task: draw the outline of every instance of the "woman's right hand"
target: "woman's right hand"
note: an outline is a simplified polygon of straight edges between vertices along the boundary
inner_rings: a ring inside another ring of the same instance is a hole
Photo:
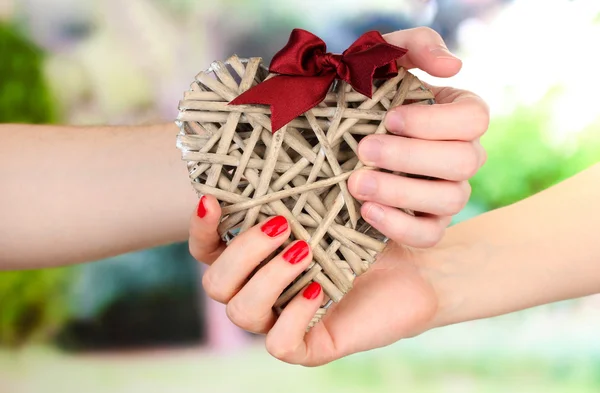
[[[220,216],[220,206],[213,196],[202,196],[197,215],[191,219],[190,249],[193,256],[210,264],[203,277],[203,286],[209,297],[226,305],[227,315],[237,326],[254,333],[266,334],[266,348],[275,357],[285,362],[310,366],[322,365],[350,354],[388,345],[403,338],[415,336],[433,326],[438,309],[439,301],[433,284],[423,262],[429,254],[391,243],[367,272],[356,279],[353,288],[340,303],[332,305],[323,319],[306,334],[306,328],[322,303],[323,295],[320,285],[316,283],[309,284],[285,308],[278,318],[273,311],[273,304],[289,284],[306,269],[313,257],[307,243],[302,241],[292,243],[250,277],[257,266],[290,237],[290,227],[286,219],[280,216],[270,218],[239,235],[225,247],[216,232]]]

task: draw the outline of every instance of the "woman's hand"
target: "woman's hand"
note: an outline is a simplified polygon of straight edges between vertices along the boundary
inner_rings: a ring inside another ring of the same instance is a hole
[[[402,338],[417,335],[430,327],[438,308],[438,301],[434,289],[419,265],[420,252],[392,244],[382,254],[369,271],[356,279],[353,288],[340,303],[331,305],[325,318],[306,333],[306,328],[323,301],[323,296],[319,283],[310,284],[289,303],[278,318],[272,310],[274,303],[287,286],[306,269],[313,257],[306,242],[296,240],[251,276],[257,266],[289,238],[290,228],[285,218],[277,216],[257,225],[239,235],[226,248],[215,233],[220,217],[220,207],[215,197],[205,196],[200,201],[198,215],[192,218],[191,227],[190,248],[192,255],[210,265],[203,277],[203,285],[208,296],[226,305],[227,315],[235,325],[251,332],[266,334],[266,348],[274,356],[282,361],[309,366],[321,365],[353,353],[388,345]]]
[[[300,293],[277,319],[271,309],[279,295],[310,262],[310,252],[293,265],[286,261],[285,253],[292,247],[299,248],[301,243],[292,244],[249,279],[251,272],[289,237],[289,227],[274,237],[267,236],[258,226],[243,233],[228,246],[221,242],[216,231],[221,211],[216,199],[210,195],[201,198],[197,216],[192,219],[190,237],[190,251],[195,258],[210,265],[203,279],[205,290],[211,298],[227,304],[227,313],[232,321],[246,330],[267,334],[267,349],[276,357],[287,362],[308,365],[319,365],[352,353],[388,345],[404,337],[414,336],[435,325],[440,316],[439,298],[424,262],[431,257],[429,253],[411,248],[432,246],[439,241],[452,216],[463,208],[471,194],[467,180],[485,163],[485,152],[478,141],[488,125],[488,109],[481,99],[474,94],[449,88],[432,88],[438,104],[431,106],[402,106],[391,111],[386,119],[386,126],[393,135],[373,136],[364,139],[359,146],[359,159],[371,166],[417,175],[434,177],[440,180],[414,179],[377,172],[359,171],[350,178],[349,187],[355,198],[364,201],[362,215],[372,225],[393,240],[369,271],[355,280],[353,290],[346,295],[341,303],[332,306],[324,319],[305,336],[305,329],[320,304],[323,296],[315,285],[308,289],[307,299]],[[420,28],[393,33],[385,37],[389,42],[410,49],[399,64],[407,68],[417,67],[435,76],[448,77],[458,73],[462,63],[447,51],[439,35],[430,29]],[[407,214],[396,208],[405,208],[419,212],[415,217]]]
[[[397,107],[389,112],[385,121],[386,129],[396,135],[378,135],[364,138],[359,145],[359,159],[370,166],[416,175],[432,177],[440,180],[424,180],[365,170],[354,173],[349,180],[349,191],[358,199],[364,202],[361,215],[374,227],[391,239],[401,244],[417,247],[429,247],[435,245],[441,238],[452,217],[463,209],[471,195],[468,181],[486,161],[486,154],[478,139],[487,131],[489,120],[489,111],[483,100],[473,93],[448,87],[442,88],[429,86],[435,95],[437,105],[430,106],[410,105]],[[408,54],[398,63],[407,68],[417,67],[436,77],[449,77],[455,75],[461,68],[462,63],[448,52],[441,37],[433,30],[426,28],[418,28],[391,33],[385,36],[388,42],[408,49]],[[419,212],[415,218],[396,208],[403,208]]]
[[[545,191],[512,205],[489,212],[452,227],[436,247],[419,250],[391,243],[369,270],[355,280],[353,289],[337,304],[332,305],[323,319],[305,335],[305,329],[323,299],[316,283],[293,299],[277,320],[271,309],[278,296],[297,274],[310,263],[310,252],[294,243],[249,278],[250,273],[267,256],[287,239],[290,228],[279,218],[267,222],[268,230],[263,230],[265,223],[240,234],[225,250],[216,232],[221,210],[215,197],[206,196],[201,199],[198,211],[191,224],[190,250],[197,259],[212,263],[204,276],[203,283],[209,296],[226,303],[229,317],[239,326],[251,331],[267,334],[266,345],[269,352],[283,361],[310,366],[320,365],[350,354],[387,345],[406,337],[411,337],[435,327],[499,315],[543,304],[600,293],[600,245],[595,224],[600,218],[600,210],[596,201],[600,200],[600,163]],[[290,258],[289,249],[294,249],[295,258]]]

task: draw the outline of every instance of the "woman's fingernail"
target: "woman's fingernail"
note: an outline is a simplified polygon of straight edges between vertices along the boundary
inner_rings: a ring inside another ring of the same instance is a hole
[[[375,138],[367,138],[359,144],[359,155],[362,161],[368,164],[375,164],[379,159],[381,155],[382,143],[379,139]]]
[[[275,237],[285,232],[288,228],[288,223],[285,217],[281,216],[276,216],[263,224],[261,228],[262,232],[266,234],[270,237]]]
[[[199,201],[197,211],[197,216],[201,218],[203,218],[206,216],[207,212],[206,206],[205,204],[206,200],[205,196],[202,196]]]
[[[452,54],[445,46],[441,45],[430,49],[430,52],[434,57],[439,58],[453,59],[457,59],[457,57]]]
[[[385,128],[391,133],[398,134],[402,134],[404,130],[405,124],[403,116],[398,110],[393,110],[388,112],[385,118]]]
[[[366,215],[366,219],[367,219],[373,223],[378,223],[382,221],[384,217],[384,212],[382,208],[376,205],[371,204],[368,209],[365,215]]]
[[[308,287],[304,290],[303,295],[305,298],[310,300],[314,299],[320,294],[321,290],[321,286],[320,284],[316,282],[312,282],[312,283],[308,285]]]
[[[309,248],[308,244],[304,241],[298,241],[290,248],[284,253],[283,258],[291,264],[295,264],[303,260],[309,253]]]
[[[370,174],[368,170],[359,177],[358,186],[358,193],[362,196],[369,196],[375,194],[377,190],[377,182],[375,178],[371,172]]]

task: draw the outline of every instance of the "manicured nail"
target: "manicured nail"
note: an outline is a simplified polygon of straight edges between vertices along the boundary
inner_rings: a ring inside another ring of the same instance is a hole
[[[288,223],[285,217],[281,216],[277,216],[264,223],[261,229],[264,233],[271,237],[275,237],[283,233],[288,229]]]
[[[198,217],[203,218],[206,216],[207,212],[206,206],[205,204],[206,200],[205,196],[202,196],[199,201],[198,205],[197,212]]]
[[[303,260],[309,253],[309,248],[308,244],[304,241],[298,241],[290,248],[284,253],[283,258],[291,264],[295,264]]]
[[[457,57],[452,54],[445,46],[441,45],[430,49],[430,52],[434,57],[439,58],[453,59],[457,59]]]
[[[385,118],[384,123],[386,130],[392,133],[401,135],[404,132],[405,124],[403,115],[397,110],[393,110],[388,112]]]
[[[320,284],[316,282],[312,282],[312,283],[308,285],[308,287],[304,290],[303,295],[305,298],[310,300],[314,299],[320,294],[321,290],[321,286]]]
[[[364,163],[369,164],[376,164],[379,160],[383,146],[382,142],[376,138],[367,138],[359,144],[359,156]]]
[[[378,223],[382,221],[384,217],[384,212],[382,208],[376,205],[371,204],[368,209],[365,215],[366,215],[366,219],[373,223]]]
[[[364,171],[360,176],[358,180],[358,193],[362,196],[369,196],[375,194],[377,190],[377,182],[373,174],[369,171]]]

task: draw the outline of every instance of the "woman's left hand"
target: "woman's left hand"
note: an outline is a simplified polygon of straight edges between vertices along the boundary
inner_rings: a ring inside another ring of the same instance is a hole
[[[435,95],[436,105],[407,105],[394,108],[387,115],[385,121],[386,130],[395,135],[378,135],[365,137],[359,145],[358,154],[362,162],[370,166],[409,174],[434,178],[438,180],[427,180],[365,170],[354,173],[349,180],[349,189],[355,198],[365,202],[362,207],[362,216],[374,227],[397,243],[421,248],[434,246],[440,239],[453,216],[461,211],[469,200],[471,190],[468,180],[475,175],[486,160],[486,153],[479,140],[488,128],[489,120],[489,110],[485,102],[474,93],[449,87],[429,87]],[[431,74],[442,77],[450,77],[459,72],[462,62],[448,52],[441,37],[433,30],[426,28],[417,28],[390,33],[384,36],[389,43],[409,49],[408,55],[402,58],[399,65],[408,69],[418,67]],[[417,217],[404,213],[400,208],[418,212]]]
[[[437,104],[432,106],[412,105],[398,107],[389,112],[386,118],[386,129],[396,135],[378,135],[365,137],[359,145],[358,153],[362,162],[370,166],[405,173],[436,178],[431,180],[401,176],[377,171],[363,170],[353,173],[349,180],[349,189],[355,198],[364,202],[361,213],[367,222],[391,239],[398,243],[420,248],[431,247],[439,241],[452,218],[464,208],[470,197],[471,189],[468,180],[475,175],[486,160],[486,152],[478,140],[488,128],[489,115],[487,107],[483,100],[472,93],[447,87],[442,88],[430,87],[436,97]],[[415,216],[407,214],[398,208],[420,212]]]

